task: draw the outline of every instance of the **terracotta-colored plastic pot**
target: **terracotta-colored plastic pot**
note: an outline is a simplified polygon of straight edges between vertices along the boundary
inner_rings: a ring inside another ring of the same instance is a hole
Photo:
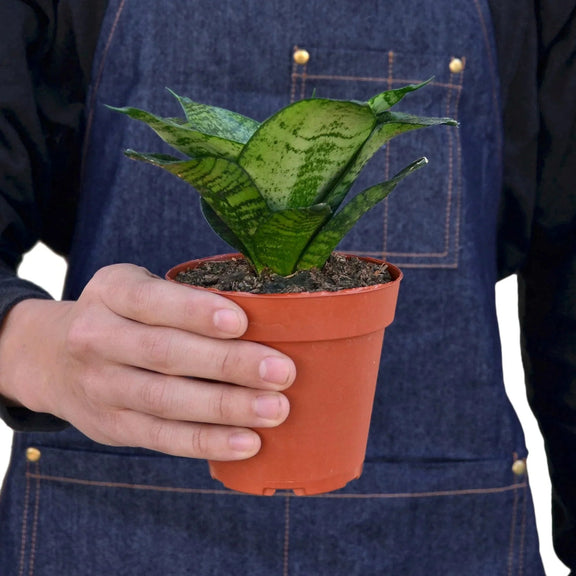
[[[298,495],[318,494],[341,488],[361,474],[364,460],[383,339],[385,329],[393,320],[402,273],[397,267],[388,264],[393,282],[369,287],[330,292],[260,295],[212,290],[232,300],[244,309],[249,319],[249,327],[242,339],[260,342],[280,351],[293,358],[297,371],[296,382],[285,392],[291,404],[290,415],[284,423],[273,429],[256,429],[262,440],[262,448],[257,455],[247,460],[232,462],[210,462],[210,473],[230,489],[253,494],[272,495],[277,490],[291,490]],[[180,264],[169,271],[165,277],[173,281],[179,272],[197,266],[203,259]],[[223,255],[214,258],[223,259],[240,255]]]

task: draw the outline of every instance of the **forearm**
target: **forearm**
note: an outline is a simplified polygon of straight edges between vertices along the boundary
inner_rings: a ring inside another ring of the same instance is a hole
[[[26,299],[15,305],[5,318],[0,331],[0,394],[9,406],[24,406],[36,412],[55,412],[49,401],[50,374],[43,371],[44,366],[49,365],[49,357],[57,350],[59,343],[54,341],[54,333],[47,333],[51,326],[56,326],[72,303],[38,299]]]
[[[42,325],[51,325],[56,314],[64,310],[65,303],[51,301],[48,295],[42,292],[36,293],[32,288],[29,292],[19,292],[19,300],[4,317],[0,329],[0,416],[12,429],[24,431],[57,431],[67,426],[66,422],[49,413],[49,409],[42,401],[42,389],[48,385],[45,374],[40,373],[39,367],[41,363],[37,351],[43,348],[36,345],[45,338],[49,338],[42,329]]]

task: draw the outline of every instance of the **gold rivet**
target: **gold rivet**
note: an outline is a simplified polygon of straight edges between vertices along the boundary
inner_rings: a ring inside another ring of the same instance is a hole
[[[455,74],[460,73],[464,70],[464,63],[461,59],[457,58],[452,58],[449,65],[450,71]]]
[[[526,461],[522,459],[517,459],[519,460],[515,460],[512,466],[512,472],[517,476],[523,476],[525,475],[527,470]]]
[[[41,451],[37,448],[33,447],[29,447],[26,451],[26,457],[29,462],[37,462],[40,460],[41,456]]]
[[[295,51],[294,52],[293,57],[296,64],[300,65],[304,65],[307,64],[310,58],[310,55],[308,51],[304,49],[299,49]]]

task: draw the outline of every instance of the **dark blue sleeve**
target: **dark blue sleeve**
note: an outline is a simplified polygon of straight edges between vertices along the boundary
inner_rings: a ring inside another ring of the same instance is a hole
[[[69,250],[75,222],[86,95],[90,79],[92,61],[99,33],[100,23],[107,5],[106,0],[94,0],[88,3],[74,0],[1,0],[0,6],[0,324],[13,306],[24,299],[50,297],[43,289],[17,277],[17,270],[23,255],[40,240],[64,257]],[[0,417],[15,429],[44,430],[59,429],[66,424],[50,415],[35,414],[23,408],[8,408],[0,402]]]
[[[528,398],[544,438],[552,484],[553,530],[555,548],[560,559],[576,572],[576,360],[576,8],[573,0],[517,0],[506,2],[490,0],[497,41],[502,92],[504,139],[504,166],[498,242],[498,266],[500,279],[512,274],[518,274],[521,344]]]
[[[537,11],[539,37],[537,78],[538,82],[538,151],[536,169],[536,192],[527,257],[518,274],[522,353],[525,368],[528,398],[542,432],[546,448],[553,493],[553,532],[555,549],[560,559],[572,569],[576,569],[576,413],[576,8],[573,1],[542,2]]]

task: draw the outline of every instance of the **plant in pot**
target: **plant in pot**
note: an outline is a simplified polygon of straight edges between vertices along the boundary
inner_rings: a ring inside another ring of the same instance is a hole
[[[183,109],[185,119],[163,118],[133,107],[112,108],[146,124],[186,158],[125,150],[127,157],[160,167],[192,185],[200,195],[204,217],[216,233],[239,252],[180,264],[167,273],[168,280],[200,283],[187,277],[207,275],[207,289],[217,291],[239,304],[248,314],[249,327],[243,338],[267,344],[289,355],[297,366],[297,379],[286,394],[292,406],[289,418],[277,428],[260,430],[263,445],[257,456],[239,462],[210,462],[210,473],[231,489],[256,494],[272,494],[279,489],[291,489],[297,494],[312,494],[336,490],[361,475],[385,329],[393,320],[402,271],[382,261],[334,252],[341,239],[369,209],[385,198],[403,178],[428,163],[425,157],[414,161],[389,180],[376,184],[345,201],[358,175],[376,151],[397,135],[426,127],[457,124],[452,119],[419,117],[390,110],[392,106],[428,82],[379,93],[366,102],[336,100],[314,97],[292,103],[261,123],[232,111],[198,103],[171,92]],[[217,289],[215,282],[226,275],[230,266],[241,268],[233,276],[241,280]],[[337,281],[352,274],[361,276],[359,283],[339,285]]]

